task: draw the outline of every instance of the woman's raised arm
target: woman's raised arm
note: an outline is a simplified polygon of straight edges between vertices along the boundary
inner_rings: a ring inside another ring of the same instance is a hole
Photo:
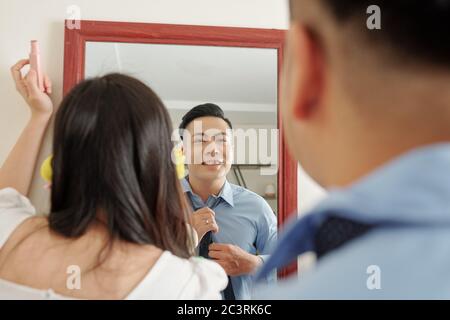
[[[10,187],[15,189],[23,195],[27,195],[30,187],[34,170],[39,152],[46,129],[53,112],[53,104],[49,96],[51,93],[51,84],[47,76],[44,79],[45,92],[40,91],[37,82],[37,76],[35,72],[31,71],[23,78],[21,71],[24,66],[29,64],[29,60],[25,59],[16,63],[11,69],[11,73],[15,82],[17,91],[20,93],[30,108],[31,114],[30,118],[28,122],[15,145],[0,169],[0,189]]]

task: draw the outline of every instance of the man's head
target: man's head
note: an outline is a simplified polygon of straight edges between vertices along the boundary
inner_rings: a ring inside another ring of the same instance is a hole
[[[206,181],[210,181],[222,178],[226,176],[230,169],[232,156],[231,143],[231,135],[230,131],[232,127],[230,120],[226,118],[222,109],[218,106],[212,103],[208,103],[192,108],[183,118],[179,127],[181,136],[183,140],[183,148],[188,162],[189,176]]]
[[[282,96],[282,109],[284,128],[288,143],[294,156],[314,179],[326,187],[347,185],[401,153],[419,146],[450,139],[450,46],[447,38],[450,31],[450,0],[381,0],[377,1],[361,0],[290,0],[291,24],[287,40]],[[380,8],[381,29],[369,30],[367,20],[376,18],[366,11],[373,4]]]

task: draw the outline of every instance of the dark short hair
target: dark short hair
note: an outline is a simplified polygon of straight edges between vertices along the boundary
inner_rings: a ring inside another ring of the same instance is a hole
[[[361,25],[361,31],[365,33],[370,41],[376,41],[386,46],[390,46],[404,57],[411,57],[432,64],[450,67],[450,43],[448,39],[450,32],[450,0],[320,0],[336,19],[338,23],[344,24],[348,22],[357,20]],[[381,10],[381,30],[370,30],[366,28],[366,21],[368,17],[367,8],[371,5],[378,5]],[[294,2],[299,0],[290,0],[292,9]]]
[[[232,125],[230,119],[226,118],[222,109],[218,105],[211,103],[207,103],[205,104],[199,105],[195,107],[190,110],[183,116],[182,121],[179,127],[180,131],[184,129],[193,121],[198,118],[205,117],[216,117],[221,119],[225,121],[232,130]]]

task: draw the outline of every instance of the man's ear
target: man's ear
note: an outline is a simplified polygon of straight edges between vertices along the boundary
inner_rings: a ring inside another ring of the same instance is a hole
[[[288,37],[288,42],[286,56],[286,65],[289,70],[285,69],[286,75],[285,81],[289,81],[284,85],[289,87],[288,98],[290,106],[292,109],[291,115],[300,120],[308,118],[314,114],[320,104],[320,100],[322,99],[323,91],[324,68],[323,53],[316,38],[313,35],[305,26],[298,22],[293,22]]]

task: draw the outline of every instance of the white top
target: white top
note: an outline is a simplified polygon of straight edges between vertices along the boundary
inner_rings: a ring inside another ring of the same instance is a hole
[[[188,259],[179,258],[168,251],[164,251],[147,275],[143,279],[131,292],[125,299],[151,299],[166,300],[184,299],[188,300],[207,299],[221,299],[221,291],[225,289],[228,279],[224,270],[216,263],[203,258],[195,257]],[[35,209],[27,198],[23,196],[13,189],[0,189],[0,250],[15,229],[26,219],[35,214]],[[36,289],[0,279],[0,299],[24,299],[28,300],[55,299],[75,299],[70,297],[59,295],[50,288],[46,290]]]

